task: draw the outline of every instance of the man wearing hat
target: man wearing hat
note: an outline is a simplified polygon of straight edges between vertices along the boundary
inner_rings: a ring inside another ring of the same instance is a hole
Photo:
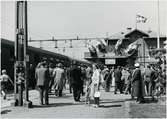
[[[144,82],[146,90],[146,94],[150,96],[151,96],[151,94],[150,91],[151,93],[150,86],[152,82],[150,81],[152,81],[151,76],[153,72],[152,71],[154,70],[152,70],[150,65],[147,65],[147,68],[145,69],[144,76]]]
[[[122,72],[123,76],[124,75],[123,79],[124,77],[125,87],[125,92],[123,93],[127,94],[129,91],[129,94],[131,94],[131,90],[130,81],[131,74],[130,73],[129,68],[125,68]],[[124,74],[123,72],[124,70]]]
[[[62,92],[64,85],[65,76],[65,72],[63,68],[61,67],[64,66],[60,63],[56,66],[58,67],[53,70],[54,84],[53,86],[55,91],[55,95],[61,97],[62,96]]]
[[[111,79],[110,74],[110,72],[108,68],[106,67],[108,66],[104,66],[104,69],[102,70],[103,78],[105,82],[105,92],[109,92],[110,88]]]
[[[143,95],[143,91],[142,87],[143,89],[142,82],[142,76],[141,75],[140,64],[138,63],[135,64],[135,69],[133,73],[132,74],[132,95],[133,97],[137,97],[137,101],[138,103],[142,103],[142,101],[144,101]]]
[[[43,102],[43,98],[44,98],[46,106],[47,105],[49,104],[48,99],[49,82],[50,80],[49,71],[47,67],[46,63],[42,62],[40,67],[37,69],[36,70],[36,74],[35,74],[37,81],[37,85],[39,90],[40,96],[40,104],[43,105],[44,103]]]
[[[71,70],[70,75],[72,76],[70,76],[71,78],[71,82],[73,90],[74,101],[77,102],[81,101],[80,100],[81,90],[82,84],[81,75],[82,77],[81,70],[81,69],[77,67],[77,66],[76,62],[73,62],[73,66],[74,65]]]
[[[122,74],[120,68],[120,66],[117,66],[117,68],[114,73],[115,81],[115,89],[114,94],[117,94],[117,89],[119,89],[121,94],[123,93],[121,84],[121,80]]]

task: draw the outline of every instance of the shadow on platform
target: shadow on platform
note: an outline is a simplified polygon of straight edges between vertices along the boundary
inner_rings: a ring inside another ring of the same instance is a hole
[[[113,100],[109,99],[105,99],[99,102],[104,103],[116,103],[125,102],[125,100]]]
[[[145,98],[144,103],[157,103],[159,101],[157,99]]]
[[[48,105],[33,105],[33,108],[44,108],[53,107],[66,106],[77,105],[82,103],[73,104],[75,103],[52,103]]]
[[[11,112],[11,110],[4,110],[0,112],[2,113],[0,114],[8,114],[6,113]]]
[[[117,105],[101,105],[98,107],[103,108],[108,108],[115,107],[119,107],[123,106],[119,104]]]
[[[144,103],[143,101],[144,104],[151,103],[157,103],[158,101],[158,100],[154,98],[153,100],[151,97],[144,97]],[[136,98],[132,99],[125,99],[125,101],[134,101],[134,102],[138,99]]]
[[[70,95],[64,95],[60,97],[58,96],[53,95],[55,94],[50,95],[49,93],[49,98],[70,98],[72,96]]]

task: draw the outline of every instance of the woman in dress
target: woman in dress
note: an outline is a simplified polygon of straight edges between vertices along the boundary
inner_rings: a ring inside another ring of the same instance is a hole
[[[97,107],[99,106],[99,96],[95,96],[95,93],[98,92],[99,92],[99,87],[101,76],[99,67],[95,64],[93,64],[93,74],[91,80],[92,80],[90,88],[91,89],[90,92],[90,97],[91,101],[95,102],[94,103],[94,106]]]

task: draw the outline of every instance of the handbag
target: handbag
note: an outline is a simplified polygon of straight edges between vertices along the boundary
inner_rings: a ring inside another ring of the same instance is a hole
[[[101,93],[99,92],[101,91],[97,91],[96,93],[95,91],[94,97],[99,98]]]

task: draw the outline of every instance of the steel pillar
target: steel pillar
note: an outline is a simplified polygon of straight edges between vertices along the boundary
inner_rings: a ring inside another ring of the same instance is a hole
[[[27,1],[16,1],[16,31],[15,48],[15,77],[14,84],[15,102],[14,106],[23,106],[32,107],[32,103],[33,102],[29,101],[28,88],[28,81],[27,74],[28,76],[27,70],[28,72],[27,57],[27,47],[28,35],[27,28],[28,30],[27,23]],[[26,99],[23,99],[23,87],[25,87],[24,94],[25,95],[24,98]]]

